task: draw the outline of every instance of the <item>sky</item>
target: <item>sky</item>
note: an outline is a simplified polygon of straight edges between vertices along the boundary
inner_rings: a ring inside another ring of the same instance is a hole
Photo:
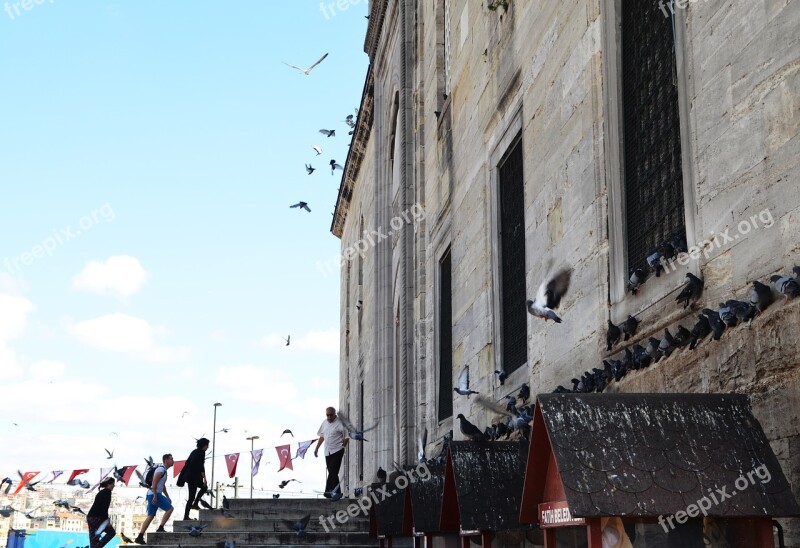
[[[240,452],[239,483],[249,487],[249,436],[258,435],[253,447],[266,449],[254,486],[266,497],[282,479],[298,478],[291,489],[312,494],[323,489],[325,474],[323,455],[295,462],[296,472],[277,472],[276,445],[312,439],[324,418],[324,407],[338,404],[339,301],[338,240],[329,232],[342,172],[330,175],[329,160],[345,163],[349,140],[345,117],[358,107],[368,62],[363,46],[367,23],[367,0],[348,0],[342,9],[305,0],[216,2],[198,0],[132,1],[13,0],[2,5],[0,27],[0,331],[0,474],[16,477],[16,471],[91,469],[87,479],[97,481],[102,466],[144,464],[143,457],[170,452],[185,460],[199,436],[213,437],[214,403],[218,402],[216,444],[215,479],[229,482],[222,454]],[[307,76],[282,63],[307,67],[326,53],[330,55]],[[308,202],[311,212],[288,207],[302,200]],[[336,129],[335,138],[319,134],[321,129]],[[325,150],[319,157],[311,148],[315,143]],[[308,176],[306,162],[318,169]],[[279,437],[286,427],[295,435]]]

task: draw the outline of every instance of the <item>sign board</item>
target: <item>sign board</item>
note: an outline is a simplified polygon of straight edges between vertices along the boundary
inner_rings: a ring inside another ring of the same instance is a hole
[[[571,514],[567,501],[561,501],[557,502],[543,503],[538,505],[539,515],[539,526],[543,528],[573,526],[585,524],[585,518],[574,518]]]

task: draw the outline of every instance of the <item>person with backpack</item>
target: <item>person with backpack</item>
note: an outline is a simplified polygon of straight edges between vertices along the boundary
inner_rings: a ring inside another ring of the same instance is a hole
[[[188,497],[184,514],[184,520],[190,520],[190,510],[200,510],[199,505],[202,501],[207,507],[211,507],[202,498],[208,491],[204,465],[205,461],[205,454],[209,446],[209,440],[205,438],[201,438],[197,440],[196,447],[190,454],[186,461],[184,466],[179,475],[177,485],[181,488],[184,484],[188,484]]]
[[[97,494],[93,504],[87,514],[87,522],[89,533],[91,548],[102,548],[116,537],[116,533],[109,521],[109,510],[111,502],[111,494],[115,485],[115,480],[112,476],[100,482],[100,489]]]
[[[167,471],[174,463],[173,456],[169,453],[163,455],[163,464],[157,464],[147,469],[145,476],[145,483],[151,485],[147,492],[147,517],[143,523],[139,533],[134,542],[142,545],[146,544],[144,537],[145,532],[155,517],[158,509],[165,511],[160,524],[155,532],[165,532],[164,526],[169,519],[174,509],[172,505],[166,489]]]

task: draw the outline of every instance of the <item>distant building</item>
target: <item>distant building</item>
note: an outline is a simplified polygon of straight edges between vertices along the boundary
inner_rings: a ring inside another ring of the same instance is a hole
[[[789,271],[800,259],[800,94],[798,42],[786,39],[800,26],[800,13],[792,2],[744,3],[690,2],[684,10],[641,0],[546,2],[507,0],[508,9],[466,0],[371,1],[365,46],[370,64],[331,229],[341,241],[341,310],[340,411],[361,429],[377,424],[367,443],[352,443],[346,453],[342,479],[347,491],[371,482],[379,466],[416,462],[418,440],[427,432],[427,455],[435,457],[447,432],[462,440],[455,416],[460,413],[482,428],[499,418],[452,389],[466,366],[471,389],[498,403],[527,383],[533,395],[551,392],[634,345],[696,323],[698,311],[732,298],[748,300],[751,282]],[[780,299],[747,327],[729,329],[721,338],[629,374],[606,390],[625,392],[733,392],[747,394],[796,496],[800,494],[800,336],[800,298],[783,305]],[[572,284],[557,311],[564,323],[545,322],[526,313],[525,299],[533,298],[546,275],[560,267],[572,268]],[[632,268],[648,269],[647,257],[675,235],[697,249],[656,277],[652,275],[635,294],[627,289]],[[606,350],[606,321],[621,324],[630,314],[642,321],[634,338]],[[689,272],[704,278],[706,287],[697,306],[685,308],[675,300]],[[787,545],[800,541],[798,520],[786,520]],[[508,375],[502,386],[495,371]]]

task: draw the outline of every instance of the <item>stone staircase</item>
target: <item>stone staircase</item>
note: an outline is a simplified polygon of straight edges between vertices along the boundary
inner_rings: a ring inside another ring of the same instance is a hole
[[[355,501],[344,499],[333,502],[327,499],[229,499],[229,510],[201,510],[198,521],[174,520],[172,532],[161,533],[151,532],[146,535],[147,546],[194,548],[222,545],[227,541],[232,541],[235,547],[314,546],[331,546],[339,548],[362,548],[368,546],[377,546],[377,540],[369,538],[369,518],[361,512],[355,517],[346,516],[348,506]],[[300,537],[284,523],[284,519],[295,521],[306,515],[311,516],[305,537]],[[184,527],[208,524],[199,537],[192,537]],[[339,523],[335,517],[338,512],[344,512],[340,515],[345,523]],[[320,515],[324,518],[327,531],[320,520]]]

